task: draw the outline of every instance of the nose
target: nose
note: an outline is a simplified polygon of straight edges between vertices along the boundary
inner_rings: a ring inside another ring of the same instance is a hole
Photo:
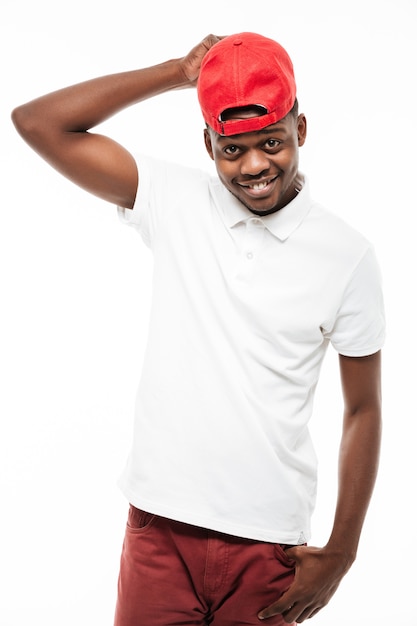
[[[256,176],[268,169],[270,165],[269,160],[266,155],[264,151],[256,149],[250,149],[245,153],[243,158],[241,162],[241,173],[244,175]]]

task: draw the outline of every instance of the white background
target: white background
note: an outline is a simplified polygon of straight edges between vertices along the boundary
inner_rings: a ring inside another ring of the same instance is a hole
[[[414,607],[416,433],[415,370],[416,330],[415,152],[416,140],[416,0],[288,1],[213,0],[205,4],[194,1],[73,0],[64,4],[50,0],[2,0],[0,133],[2,206],[0,229],[0,376],[0,626],[108,626],[112,625],[119,557],[128,507],[116,485],[129,448],[135,394],[145,339],[149,297],[150,256],[135,233],[118,222],[115,209],[80,190],[54,172],[25,145],[9,122],[12,107],[48,91],[99,75],[142,67],[184,54],[209,32],[224,35],[251,29],[276,39],[285,46],[294,60],[301,110],[308,116],[309,137],[301,153],[302,170],[309,175],[314,196],[367,235],[375,245],[384,276],[388,329],[384,358],[384,441],[379,478],[361,541],[359,557],[330,604],[311,622],[318,626],[417,624]],[[204,167],[212,167],[201,140],[203,125],[194,90],[161,96],[120,114],[100,128],[128,147]],[[320,485],[312,544],[326,542],[334,507],[341,412],[336,356],[329,350],[319,387],[312,427],[320,460]]]

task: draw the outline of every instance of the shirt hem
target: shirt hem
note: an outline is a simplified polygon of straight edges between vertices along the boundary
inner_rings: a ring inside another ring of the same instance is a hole
[[[236,537],[272,543],[296,545],[310,541],[310,533],[306,529],[307,525],[293,533],[272,531],[270,530],[243,526],[214,518],[209,518],[205,516],[200,516],[192,512],[165,506],[155,502],[149,501],[145,498],[140,498],[121,482],[119,482],[119,487],[129,503],[138,508],[152,514],[183,523],[227,534]]]

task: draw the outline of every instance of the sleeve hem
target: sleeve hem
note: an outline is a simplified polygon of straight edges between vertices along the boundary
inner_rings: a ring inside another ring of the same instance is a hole
[[[381,350],[385,343],[380,343],[369,347],[353,350],[339,348],[334,346],[336,351],[342,356],[353,357],[362,357],[369,356],[376,353]]]

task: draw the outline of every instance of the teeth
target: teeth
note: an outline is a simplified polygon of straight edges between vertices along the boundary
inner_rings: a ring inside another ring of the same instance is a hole
[[[251,188],[255,190],[259,190],[264,189],[267,185],[269,183],[265,182],[261,182],[263,183],[259,183],[252,185],[250,185],[250,189]]]

